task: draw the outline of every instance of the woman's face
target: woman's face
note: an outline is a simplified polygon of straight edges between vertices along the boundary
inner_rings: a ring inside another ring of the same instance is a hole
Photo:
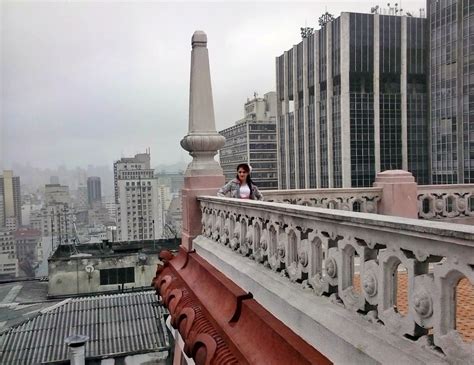
[[[238,176],[240,182],[245,182],[247,178],[248,172],[243,168],[239,168],[237,172]]]

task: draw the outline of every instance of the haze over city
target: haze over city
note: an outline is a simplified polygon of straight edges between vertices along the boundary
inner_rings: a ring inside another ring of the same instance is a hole
[[[0,1],[0,364],[145,365],[260,364],[466,364],[474,357],[474,0],[356,1],[126,1],[110,0]]]
[[[0,6],[1,32],[1,78],[0,169],[18,165],[48,168],[100,165],[112,166],[114,160],[151,148],[153,165],[190,161],[178,143],[186,133],[188,124],[189,62],[190,35],[196,29],[204,29],[208,35],[217,130],[228,127],[243,116],[243,103],[256,92],[261,94],[275,89],[275,57],[301,40],[300,27],[307,26],[318,28],[317,19],[325,10],[337,16],[342,11],[369,11],[372,6],[386,4],[380,1],[246,2],[128,2],[27,2],[3,1]],[[425,6],[425,1],[419,0],[399,4],[416,14]]]

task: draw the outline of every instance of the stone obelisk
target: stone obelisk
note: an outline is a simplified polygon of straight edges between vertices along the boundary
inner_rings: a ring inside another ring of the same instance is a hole
[[[192,37],[190,88],[189,113],[189,128],[188,133],[181,141],[181,145],[193,158],[185,173],[182,195],[183,208],[182,237],[182,247],[188,251],[192,249],[192,241],[201,231],[201,211],[196,197],[200,195],[215,195],[219,187],[223,186],[225,181],[222,169],[214,157],[219,149],[225,145],[225,138],[216,132],[215,122],[207,42],[207,35],[202,31],[196,31]]]

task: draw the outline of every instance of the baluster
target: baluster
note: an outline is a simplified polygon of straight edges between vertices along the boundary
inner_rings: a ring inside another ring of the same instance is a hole
[[[406,334],[418,337],[427,333],[426,330],[416,325],[412,311],[410,308],[410,300],[408,300],[408,312],[403,316],[397,306],[397,296],[399,290],[397,280],[399,274],[398,269],[399,265],[403,265],[406,269],[407,293],[409,299],[411,297],[414,289],[415,275],[422,275],[428,273],[428,263],[419,261],[398,248],[387,248],[379,252],[379,263],[381,271],[378,289],[379,293],[378,313],[379,317],[384,323],[389,331],[402,335]]]
[[[377,258],[376,250],[373,250],[365,246],[361,246],[354,238],[348,237],[338,242],[339,251],[337,255],[338,271],[339,276],[338,285],[338,295],[348,309],[355,311],[361,310],[366,311],[370,310],[374,306],[369,306],[364,295],[364,285],[363,280],[366,279],[367,289],[370,294],[374,289],[370,287],[373,277],[365,276],[370,274],[365,272],[365,262]],[[354,287],[354,280],[356,272],[358,270],[361,291],[359,293]],[[356,255],[359,260],[359,267],[355,267]]]
[[[242,237],[240,245],[239,252],[244,256],[248,256],[250,253],[250,249],[253,243],[253,227],[250,223],[250,220],[244,217],[245,218],[241,218],[241,237]]]
[[[468,279],[471,285],[474,285],[474,273],[472,268],[472,258],[467,258],[449,257],[445,262],[434,265],[434,284],[435,290],[432,291],[433,298],[433,302],[434,343],[442,349],[447,356],[455,363],[470,363],[474,357],[474,343],[470,343],[464,342],[458,331],[456,331],[456,305],[455,296],[456,287],[460,280],[464,277]],[[471,261],[463,261],[464,259],[471,260]]]
[[[280,257],[280,253],[281,247],[284,251],[284,240],[285,238],[279,225],[274,222],[270,223],[269,236],[269,245],[268,258],[268,262],[273,271],[280,271],[282,267]]]
[[[301,281],[302,279],[300,274],[298,271],[298,253],[300,244],[301,236],[301,231],[294,227],[290,226],[285,229],[285,233],[287,238],[285,241],[285,255],[283,259],[283,262],[285,265],[286,270],[291,281]]]

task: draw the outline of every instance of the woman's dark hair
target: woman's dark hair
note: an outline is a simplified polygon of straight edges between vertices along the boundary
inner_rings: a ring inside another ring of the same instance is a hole
[[[252,196],[252,188],[253,182],[250,176],[250,166],[246,163],[242,163],[238,165],[236,171],[237,169],[237,173],[240,168],[241,168],[245,170],[248,174],[246,180],[246,182],[249,187]],[[238,173],[236,176],[237,180],[238,178]]]

